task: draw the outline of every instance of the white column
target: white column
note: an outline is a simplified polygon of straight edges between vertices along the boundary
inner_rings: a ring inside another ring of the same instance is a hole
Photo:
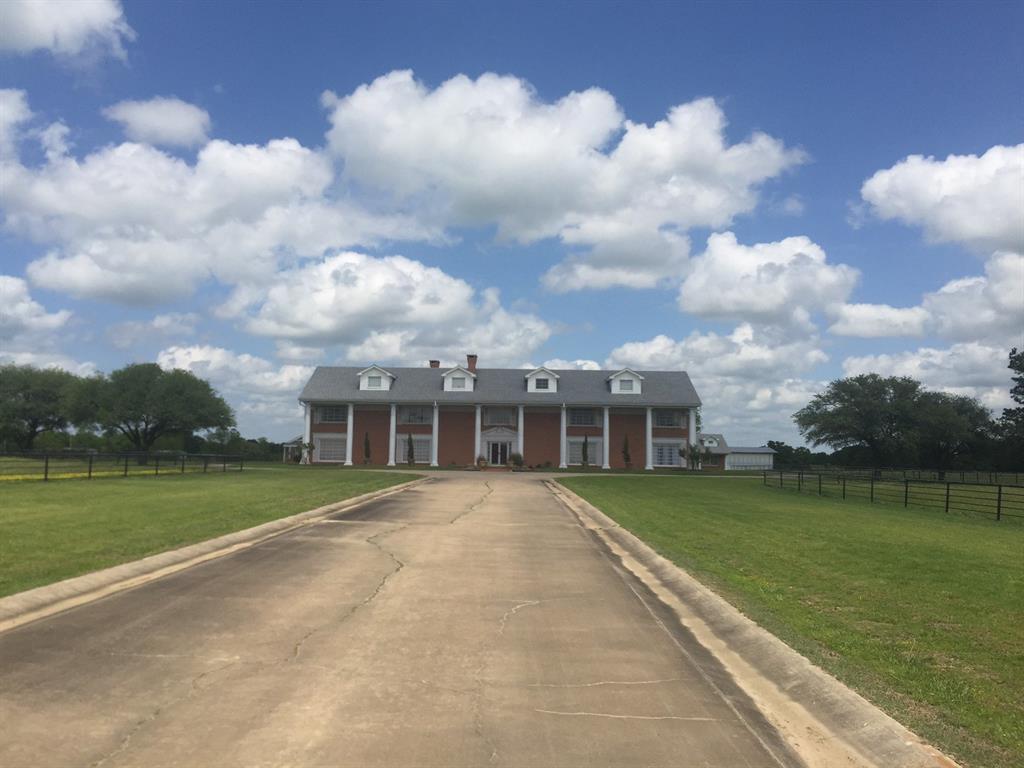
[[[349,403],[347,409],[346,440],[346,455],[345,466],[353,466],[353,444],[354,422],[354,405]]]
[[[481,425],[482,421],[481,416],[481,405],[477,404],[475,407],[475,418],[474,441],[474,464],[477,460],[481,455]]]
[[[395,466],[396,444],[397,408],[396,404],[392,403],[390,406],[390,423],[388,453],[388,466]]]
[[[524,453],[524,431],[525,427],[524,412],[524,405],[518,405],[518,424],[517,447],[517,451],[521,457],[525,458]]]
[[[438,451],[439,429],[439,407],[436,401],[433,404],[432,434],[431,453],[431,462],[430,466],[434,467],[438,467]]]
[[[697,451],[698,439],[696,423],[696,409],[691,407],[688,411],[688,441],[692,451]],[[697,468],[700,469],[701,467],[699,459],[697,460]]]
[[[646,410],[645,448],[645,470],[653,470],[653,423],[652,408],[648,407]]]
[[[566,406],[563,402],[561,409],[560,416],[560,455],[559,468],[563,469],[567,468],[567,445],[566,416]]]
[[[610,407],[606,406],[603,409],[603,431],[602,435],[603,439],[603,458],[602,469],[610,469],[610,448],[609,441],[610,437],[609,418]]]
[[[312,463],[310,452],[305,446],[311,443],[312,439],[311,433],[312,413],[312,408],[307,402],[304,406],[305,410],[304,417],[305,425],[302,452],[302,463]]]

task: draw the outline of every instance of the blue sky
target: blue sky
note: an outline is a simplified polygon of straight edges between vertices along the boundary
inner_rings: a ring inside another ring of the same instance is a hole
[[[0,196],[3,305],[0,358],[87,372],[145,359],[191,369],[213,381],[236,407],[244,434],[289,438],[301,424],[294,397],[315,364],[416,364],[478,351],[483,365],[563,364],[687,369],[705,400],[704,422],[739,443],[799,442],[789,416],[831,378],[866,371],[913,375],[932,387],[975,395],[996,412],[1008,403],[1007,351],[1024,340],[1024,51],[1024,8],[1014,3],[561,4],[95,3],[6,3],[0,11]]]

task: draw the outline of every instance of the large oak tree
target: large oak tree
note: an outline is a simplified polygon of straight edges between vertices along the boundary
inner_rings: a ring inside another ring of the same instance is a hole
[[[184,370],[164,370],[155,363],[129,365],[113,372],[108,376],[98,376],[85,380],[79,390],[74,409],[75,423],[81,426],[98,426],[109,432],[121,432],[138,451],[148,451],[160,436],[170,433],[190,433],[205,429],[226,429],[235,425],[234,415],[230,407],[209,383]]]
[[[78,379],[73,374],[57,369],[41,369],[30,366],[0,365],[0,435],[22,450],[32,449],[36,438],[41,432],[65,429],[70,421],[70,403]]]

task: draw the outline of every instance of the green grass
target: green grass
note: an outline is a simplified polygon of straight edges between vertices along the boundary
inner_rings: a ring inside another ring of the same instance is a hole
[[[243,529],[412,479],[409,474],[357,470],[319,471],[311,468],[278,466],[221,474],[54,481],[0,483],[0,596],[10,594]]]
[[[823,499],[765,487],[757,479],[705,478],[568,478],[559,480],[713,588],[757,622],[965,765],[999,768],[1024,765],[1024,525],[1017,522],[850,500]]]

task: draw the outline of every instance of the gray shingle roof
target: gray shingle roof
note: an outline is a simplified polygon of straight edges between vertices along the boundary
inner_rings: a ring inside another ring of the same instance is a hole
[[[701,447],[704,448],[703,441],[706,438],[712,438],[718,441],[718,446],[707,448],[712,455],[725,455],[731,452],[727,442],[722,434],[718,433],[706,433],[702,432],[697,436],[701,442]]]
[[[443,370],[429,367],[409,368],[386,367],[396,377],[389,391],[359,391],[357,373],[365,367],[335,367],[319,366],[314,373],[298,398],[303,402],[418,403],[438,402],[448,404],[459,403],[561,405],[580,405],[696,407],[700,405],[700,400],[687,374],[681,371],[637,371],[644,377],[641,394],[611,394],[607,378],[612,371],[558,370],[558,391],[554,393],[527,393],[526,388],[526,369],[498,369],[478,368],[474,392],[443,391],[442,380]]]
[[[772,449],[766,446],[754,447],[737,447],[739,446],[730,448],[730,452],[734,454],[738,453],[753,454],[775,454],[776,452]]]

